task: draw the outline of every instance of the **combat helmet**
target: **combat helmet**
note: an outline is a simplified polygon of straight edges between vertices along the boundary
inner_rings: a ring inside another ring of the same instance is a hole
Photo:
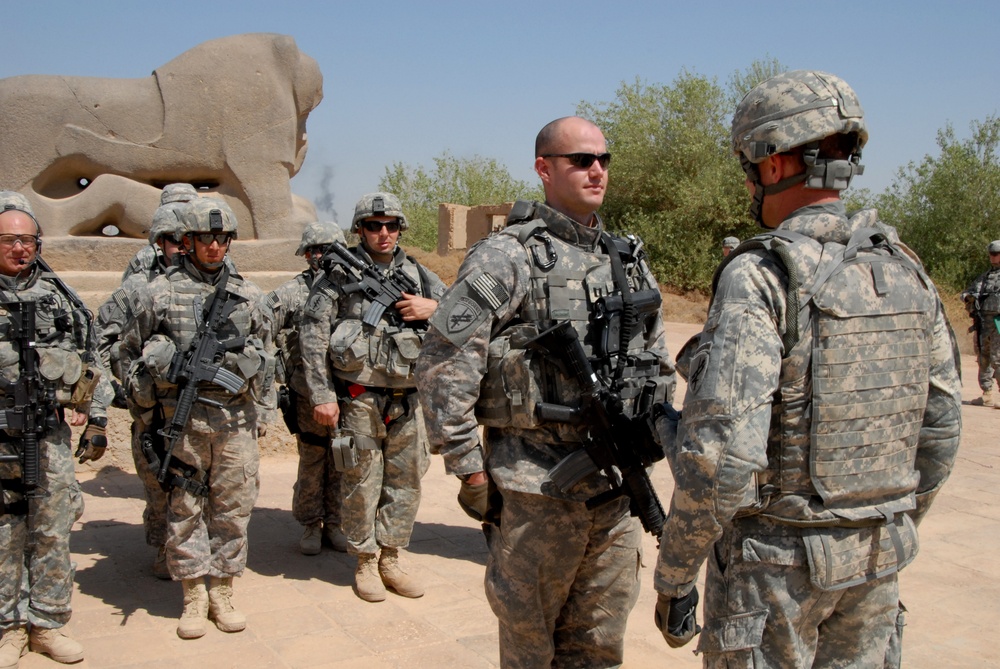
[[[200,197],[178,208],[181,220],[185,228],[185,234],[208,233],[230,233],[233,239],[237,238],[238,233],[236,215],[224,200],[213,197]]]
[[[190,183],[172,183],[163,187],[160,198],[161,205],[179,202],[190,202],[198,198],[198,191]]]
[[[149,233],[149,243],[154,246],[165,235],[170,235],[175,242],[179,242],[186,230],[181,214],[183,202],[175,201],[160,205],[154,213]]]
[[[332,221],[322,222],[316,222],[308,223],[303,230],[300,244],[294,255],[303,256],[307,248],[314,246],[323,246],[331,244],[335,242],[345,243],[345,237],[339,225]]]
[[[395,195],[383,192],[376,192],[365,195],[357,202],[352,222],[351,231],[357,233],[359,229],[359,222],[367,218],[381,216],[392,216],[398,219],[401,231],[408,229],[408,221],[402,211],[401,204]]]
[[[41,251],[41,243],[42,229],[37,219],[34,214],[29,201],[24,195],[16,191],[0,190],[0,214],[4,211],[13,210],[19,211],[29,216],[35,224],[38,238],[37,251]]]
[[[755,187],[754,200],[750,211],[759,222],[763,196],[782,191],[798,183],[805,182],[805,188],[840,190],[847,188],[853,175],[862,174],[861,149],[869,139],[862,108],[855,93],[847,83],[834,75],[820,71],[796,70],[777,75],[759,84],[744,97],[737,107],[732,123],[732,145],[748,178]],[[806,171],[766,187],[761,184],[757,165],[769,156],[786,152],[797,147],[804,147],[803,155]],[[819,155],[821,140],[837,134],[853,137],[853,144],[847,157],[827,157]]]

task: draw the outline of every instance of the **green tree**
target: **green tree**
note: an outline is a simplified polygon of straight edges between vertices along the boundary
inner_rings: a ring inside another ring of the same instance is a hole
[[[950,123],[937,134],[938,156],[926,155],[920,162],[911,162],[899,170],[891,186],[883,193],[873,196],[866,192],[858,194],[879,209],[882,220],[896,227],[902,239],[919,254],[930,274],[939,285],[956,292],[961,290],[986,267],[986,245],[1000,236],[1000,158],[997,151],[1000,140],[1000,117],[990,116],[984,120],[971,122],[971,137],[959,139]]]
[[[385,174],[379,182],[379,189],[396,194],[411,226],[406,234],[408,243],[429,251],[436,248],[437,241],[439,204],[446,203],[474,206],[485,204],[495,204],[521,199],[542,199],[540,186],[532,186],[524,181],[514,179],[506,168],[494,159],[477,156],[470,158],[455,157],[446,151],[433,159],[434,167],[412,166],[398,162],[385,169]]]
[[[684,70],[670,86],[637,81],[620,85],[614,101],[598,104],[580,102],[577,113],[593,121],[604,131],[613,159],[610,182],[602,213],[610,228],[638,233],[646,243],[654,272],[661,283],[683,289],[707,290],[721,257],[721,239],[728,235],[747,236],[755,230],[747,213],[747,198],[742,170],[732,153],[728,130],[732,111],[727,92],[713,79]]]

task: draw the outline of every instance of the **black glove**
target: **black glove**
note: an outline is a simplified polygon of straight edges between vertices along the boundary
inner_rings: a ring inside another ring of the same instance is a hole
[[[696,610],[699,599],[696,586],[686,596],[679,598],[670,598],[659,594],[656,606],[654,620],[668,644],[671,648],[678,648],[687,644],[701,629],[696,620]]]
[[[112,378],[111,383],[114,393],[114,397],[112,401],[112,406],[121,409],[128,409],[127,394],[123,386]]]
[[[488,496],[488,483],[477,484],[473,485],[462,480],[458,497],[458,502],[460,506],[468,516],[480,522],[485,522],[484,519],[487,510]]]
[[[80,438],[78,447],[74,455],[80,464],[90,461],[98,461],[104,454],[107,446],[106,429],[107,417],[95,417],[89,419],[88,424]]]

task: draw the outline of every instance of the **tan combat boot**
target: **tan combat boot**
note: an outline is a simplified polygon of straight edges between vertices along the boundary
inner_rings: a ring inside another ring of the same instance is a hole
[[[302,537],[300,540],[300,552],[304,555],[316,555],[321,552],[322,530],[322,523],[315,523],[306,526]]]
[[[325,525],[322,532],[323,540],[334,550],[338,552],[346,553],[348,549],[348,542],[347,538],[337,525]]]
[[[209,618],[215,622],[217,628],[221,631],[230,633],[243,631],[246,626],[246,616],[234,608],[232,602],[233,590],[232,586],[233,578],[229,577],[222,578],[210,577],[209,600]]]
[[[355,573],[355,592],[361,599],[371,602],[378,602],[386,599],[386,591],[379,574],[377,557],[373,554],[357,554],[358,561]]]
[[[83,647],[79,643],[62,633],[61,629],[52,629],[32,627],[29,635],[31,651],[47,655],[53,660],[60,663],[73,663],[81,661],[84,656]]]
[[[982,402],[983,406],[990,407],[995,407],[993,393],[992,388],[983,391],[982,398]]]
[[[200,578],[182,580],[184,595],[184,609],[179,621],[177,633],[180,638],[187,639],[201,638],[207,631],[206,622],[209,602],[204,580]]]
[[[28,632],[26,627],[21,626],[5,630],[0,641],[0,669],[17,669],[20,658],[28,652]]]
[[[381,553],[378,566],[379,573],[385,586],[393,590],[399,595],[410,598],[418,598],[424,595],[424,589],[400,565],[398,548],[383,547]]]

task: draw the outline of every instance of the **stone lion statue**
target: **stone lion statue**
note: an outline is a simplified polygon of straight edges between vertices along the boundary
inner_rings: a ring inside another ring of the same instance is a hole
[[[289,180],[300,170],[306,153],[306,118],[322,99],[322,76],[315,60],[300,51],[292,37],[274,34],[245,34],[204,42],[140,79],[116,79],[29,75],[0,79],[0,187],[22,192],[31,202],[48,238],[66,236],[104,241],[112,224],[121,238],[145,239],[164,184],[189,181],[205,192],[224,196],[238,216],[240,239],[298,239],[304,224],[317,219],[314,205],[291,193]]]

